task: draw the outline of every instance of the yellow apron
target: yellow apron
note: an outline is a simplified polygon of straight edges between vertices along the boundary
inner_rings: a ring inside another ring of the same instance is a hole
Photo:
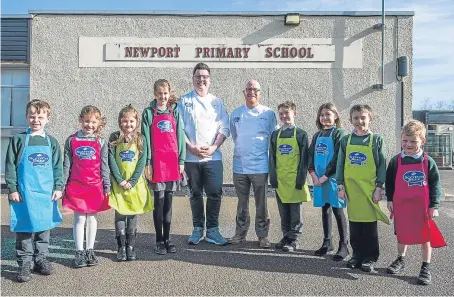
[[[153,199],[146,182],[143,176],[141,175],[138,180],[137,184],[129,190],[125,190],[119,186],[115,179],[111,175],[112,192],[109,201],[109,205],[123,215],[130,215],[141,214],[153,210]],[[115,149],[115,159],[121,174],[125,180],[129,180],[134,173],[139,157],[138,150],[136,144],[121,143],[117,145]]]
[[[300,152],[298,143],[296,137],[296,126],[294,129],[294,134],[292,138],[280,138],[280,136],[282,129],[279,130],[277,138],[276,151],[276,171],[278,183],[278,187],[276,191],[283,203],[298,203],[311,201],[311,199],[307,183],[306,182],[301,190],[295,188],[299,162],[300,160]]]
[[[376,166],[374,160],[372,149],[373,139],[373,134],[371,133],[368,146],[350,144],[351,139],[351,135],[349,136],[346,149],[346,154],[344,166],[344,180],[346,193],[348,198],[347,203],[348,219],[353,222],[374,222],[379,220],[389,224],[389,218],[381,211],[379,204],[373,203],[373,196],[376,186]]]

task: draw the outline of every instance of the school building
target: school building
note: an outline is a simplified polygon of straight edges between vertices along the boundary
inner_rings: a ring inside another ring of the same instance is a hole
[[[372,130],[384,136],[388,157],[400,150],[400,129],[404,120],[411,117],[412,87],[413,11],[386,12],[384,17],[381,12],[193,12],[163,11],[141,12],[32,11],[27,15],[3,15],[1,20],[2,114],[1,123],[2,177],[4,172],[4,159],[9,138],[27,127],[24,115],[25,104],[31,99],[47,100],[52,106],[52,116],[48,130],[63,145],[66,138],[78,128],[78,114],[83,106],[90,104],[98,106],[107,118],[106,137],[118,128],[117,119],[119,110],[126,104],[132,104],[140,111],[153,99],[153,82],[163,77],[170,81],[178,96],[192,90],[192,69],[199,62],[205,62],[212,68],[210,92],[223,99],[229,113],[236,107],[244,104],[243,88],[248,79],[257,79],[261,85],[263,96],[261,103],[276,110],[278,104],[286,100],[294,100],[297,106],[297,124],[307,131],[310,136],[316,132],[316,111],[322,103],[333,102],[338,106],[345,128],[351,129],[348,119],[350,106],[360,103],[369,104],[374,109]],[[224,183],[232,184],[233,141],[229,137],[222,149],[224,156]]]

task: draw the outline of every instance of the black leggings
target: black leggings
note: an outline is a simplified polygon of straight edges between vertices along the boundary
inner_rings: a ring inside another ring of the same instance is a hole
[[[134,231],[137,227],[137,216],[135,215],[123,215],[121,214],[117,211],[115,211],[115,226],[117,235],[120,234],[130,233],[134,233]]]
[[[154,205],[153,216],[154,224],[156,235],[156,242],[160,242],[164,241],[169,240],[170,229],[172,214],[172,203],[173,191],[154,191]]]
[[[322,217],[324,236],[325,239],[331,239],[332,229],[332,217],[330,209],[331,208],[334,215],[336,219],[339,233],[340,241],[347,244],[347,224],[346,219],[343,208],[337,208],[331,207],[330,203],[326,203],[322,208]]]

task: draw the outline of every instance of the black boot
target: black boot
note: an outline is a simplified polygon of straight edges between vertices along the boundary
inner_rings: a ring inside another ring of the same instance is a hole
[[[117,230],[117,237],[116,235],[118,249],[117,254],[117,260],[120,261],[125,261],[127,260],[126,249],[126,238],[125,229],[120,229],[122,230]]]
[[[314,254],[317,256],[322,256],[326,254],[331,251],[333,251],[333,248],[331,243],[331,239],[327,239],[325,238],[321,248],[315,251]]]
[[[136,260],[136,253],[134,249],[135,245],[136,237],[136,229],[130,229],[132,230],[128,230],[128,232],[126,236],[127,246],[126,248],[127,260],[130,261]]]
[[[339,247],[337,252],[334,256],[333,254],[333,260],[336,261],[342,261],[347,257],[349,253],[347,245],[347,243],[341,242],[339,242]]]

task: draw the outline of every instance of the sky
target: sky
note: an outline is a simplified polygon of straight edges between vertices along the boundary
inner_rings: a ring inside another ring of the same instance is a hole
[[[438,101],[454,102],[454,93],[450,88],[454,82],[454,0],[385,0],[387,11],[415,11],[414,22],[413,41],[414,45],[413,60],[413,109],[421,108],[427,97],[433,105]],[[29,10],[148,10],[221,11],[362,11],[381,11],[381,0],[289,0],[200,0],[196,1],[178,0],[136,0],[132,1],[106,0],[79,0],[75,1],[47,0],[1,0],[2,14],[27,14]]]

